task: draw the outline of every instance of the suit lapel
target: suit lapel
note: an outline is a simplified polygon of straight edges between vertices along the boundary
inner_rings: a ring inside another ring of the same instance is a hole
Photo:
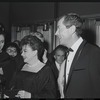
[[[76,65],[77,63],[79,60],[78,60],[81,54],[84,47],[86,43],[85,39],[79,47],[76,53],[71,66],[68,78],[68,80],[66,88],[67,89],[70,82],[70,81],[73,71],[75,63]]]

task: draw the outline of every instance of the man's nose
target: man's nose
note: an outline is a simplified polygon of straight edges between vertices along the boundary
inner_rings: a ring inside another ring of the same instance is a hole
[[[55,35],[58,35],[59,33],[57,28],[57,32],[56,30]]]

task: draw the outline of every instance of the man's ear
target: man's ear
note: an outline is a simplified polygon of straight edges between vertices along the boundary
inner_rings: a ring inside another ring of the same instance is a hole
[[[76,30],[76,26],[74,25],[73,24],[70,28],[70,32],[73,33],[75,33]]]

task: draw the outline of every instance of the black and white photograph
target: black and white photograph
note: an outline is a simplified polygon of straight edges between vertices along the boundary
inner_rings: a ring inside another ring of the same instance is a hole
[[[0,4],[0,99],[20,98],[21,99],[53,99],[94,99],[100,98],[100,2],[96,1],[95,2],[85,1],[78,2],[72,1],[40,1],[11,1],[5,2],[1,1]]]

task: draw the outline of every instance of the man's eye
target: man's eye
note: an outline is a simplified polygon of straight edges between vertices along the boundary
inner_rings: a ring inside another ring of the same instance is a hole
[[[25,49],[23,52],[27,52]]]

